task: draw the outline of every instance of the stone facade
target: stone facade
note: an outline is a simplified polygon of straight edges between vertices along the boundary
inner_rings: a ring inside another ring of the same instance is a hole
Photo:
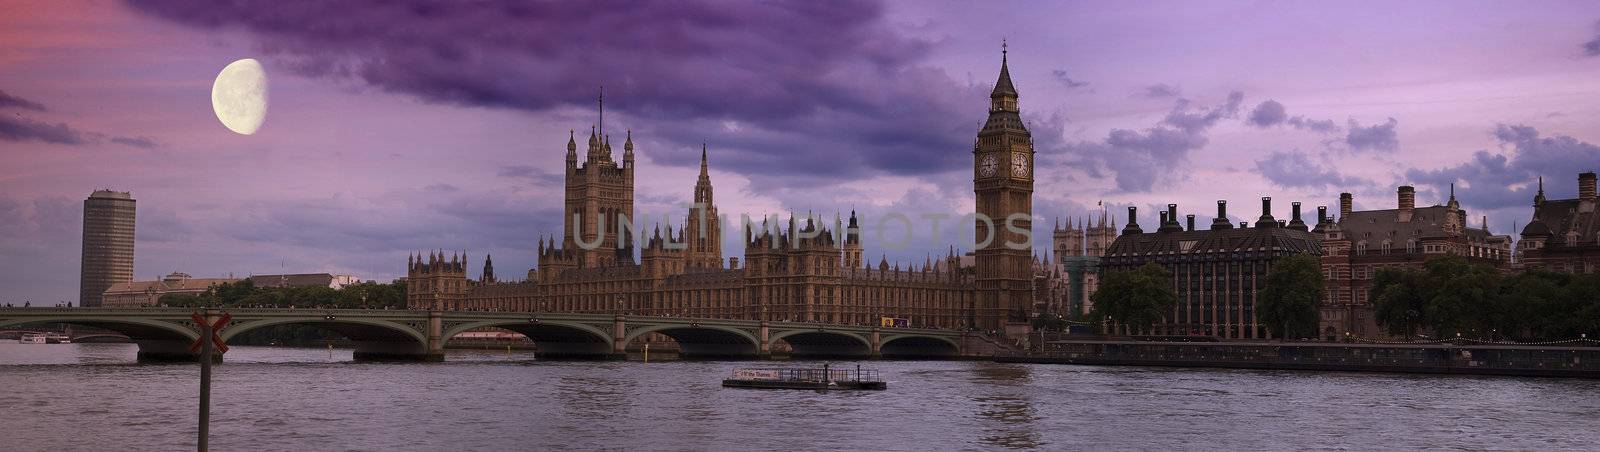
[[[1353,210],[1353,195],[1341,193],[1339,218],[1326,218],[1325,209],[1319,208],[1319,219],[1316,231],[1322,234],[1322,266],[1325,283],[1325,299],[1319,309],[1321,335],[1327,340],[1347,335],[1372,338],[1386,336],[1377,325],[1370,295],[1373,275],[1381,268],[1421,268],[1428,259],[1450,255],[1460,255],[1471,261],[1485,263],[1505,270],[1511,263],[1511,238],[1506,235],[1493,235],[1487,228],[1486,217],[1482,228],[1468,228],[1466,213],[1455,198],[1453,188],[1446,203],[1429,207],[1415,207],[1415,189],[1409,185],[1397,188],[1397,208],[1359,211]]]
[[[1521,231],[1517,250],[1519,266],[1528,269],[1539,269],[1567,273],[1594,273],[1600,270],[1600,215],[1597,211],[1596,173],[1586,172],[1579,175],[1578,197],[1574,199],[1545,200],[1542,179],[1533,202],[1533,218]]]
[[[102,296],[113,284],[133,282],[136,202],[128,192],[119,192],[108,190],[96,190],[84,202],[79,306],[88,307],[102,306]]]
[[[1027,323],[1036,303],[1034,285],[1057,287],[1062,279],[1043,261],[1033,259],[1030,250],[1004,248],[1005,241],[1024,242],[1018,233],[1005,229],[1006,218],[1013,214],[1032,215],[1032,141],[1017,111],[1017,94],[1004,59],[991,100],[990,114],[973,147],[977,211],[996,220],[993,243],[963,257],[952,248],[943,258],[928,258],[920,265],[892,264],[882,257],[874,266],[864,259],[859,216],[855,212],[826,224],[810,214],[798,219],[763,218],[760,225],[744,224],[743,257],[723,259],[723,235],[704,149],[691,207],[682,226],[657,225],[647,234],[619,234],[613,223],[620,215],[632,219],[634,146],[629,135],[621,164],[613,163],[609,142],[600,127],[591,132],[583,164],[579,164],[575,137],[567,143],[564,237],[539,240],[537,265],[523,281],[468,280],[465,255],[436,253],[408,258],[408,306],[419,309],[592,313],[877,325],[882,317],[908,318],[911,328],[978,329],[997,331]],[[1013,221],[1015,228],[1031,228],[1030,220]],[[990,232],[981,221],[976,225],[980,235]]]
[[[1052,249],[1055,254],[1054,266],[1063,281],[1064,288],[1061,303],[1063,310],[1051,312],[1087,314],[1093,310],[1092,296],[1098,287],[1100,260],[1117,236],[1115,221],[1108,219],[1109,215],[1102,212],[1097,218],[1080,219],[1076,225],[1069,219],[1064,227],[1058,222],[1052,234]]]
[[[1173,286],[1179,298],[1172,313],[1150,331],[1131,331],[1121,327],[1120,332],[1168,335],[1200,335],[1231,339],[1259,339],[1272,337],[1269,326],[1257,323],[1254,308],[1261,281],[1278,258],[1301,253],[1321,254],[1321,243],[1300,218],[1299,203],[1294,203],[1292,220],[1286,223],[1275,219],[1271,214],[1270,198],[1263,198],[1261,215],[1252,227],[1246,222],[1234,228],[1227,219],[1225,201],[1218,201],[1218,213],[1209,230],[1198,230],[1191,214],[1186,225],[1177,221],[1177,205],[1169,204],[1156,231],[1147,233],[1137,224],[1137,209],[1130,206],[1128,222],[1101,262],[1101,272],[1125,271],[1135,269],[1149,262],[1156,262],[1174,274]]]
[[[186,273],[174,272],[157,281],[132,281],[113,284],[103,294],[103,307],[155,307],[160,305],[159,299],[166,294],[186,294],[197,295],[218,284],[236,282],[240,279],[228,278],[193,278]]]

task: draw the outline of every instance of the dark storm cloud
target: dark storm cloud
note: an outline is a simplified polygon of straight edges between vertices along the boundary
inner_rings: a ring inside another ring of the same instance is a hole
[[[671,150],[707,142],[737,149],[744,157],[721,159],[731,169],[765,175],[784,175],[799,171],[835,180],[875,173],[924,174],[963,168],[973,131],[981,124],[985,97],[973,94],[942,71],[923,66],[930,43],[900,35],[885,24],[883,6],[873,1],[773,2],[559,2],[487,1],[454,8],[423,2],[364,1],[292,3],[270,1],[128,0],[136,9],[176,22],[206,29],[243,29],[256,35],[268,62],[308,76],[352,81],[434,102],[541,112],[570,107],[591,108],[598,86],[605,86],[607,106],[634,120],[635,140],[666,139]],[[693,165],[694,158],[673,153],[658,161]],[[979,73],[999,68],[973,68]]]
[[[1271,153],[1267,158],[1255,161],[1257,172],[1275,184],[1286,188],[1302,187],[1311,188],[1367,186],[1374,185],[1373,181],[1364,178],[1342,175],[1334,168],[1315,163],[1304,153],[1299,151],[1287,152],[1280,151]]]
[[[1591,57],[1600,56],[1600,22],[1598,22],[1594,25],[1595,33],[1595,38],[1583,44],[1584,55]]]
[[[1058,69],[1051,71],[1051,77],[1062,85],[1068,88],[1076,88],[1086,86],[1090,83],[1073,79],[1072,79],[1064,69]]]
[[[1547,197],[1554,199],[1575,197],[1577,172],[1596,170],[1600,165],[1600,146],[1567,136],[1542,137],[1534,127],[1500,124],[1494,131],[1495,138],[1511,151],[1503,155],[1481,150],[1474,153],[1471,160],[1456,166],[1432,170],[1411,169],[1405,175],[1416,184],[1430,185],[1442,193],[1452,183],[1458,183],[1457,190],[1459,199],[1466,204],[1489,209],[1528,206],[1537,188],[1533,182],[1543,175]],[[1519,185],[1516,189],[1507,188]]]
[[[1093,176],[1102,176],[1107,172],[1112,173],[1119,189],[1126,192],[1147,192],[1158,182],[1176,177],[1173,168],[1181,168],[1187,161],[1187,156],[1190,151],[1204,147],[1208,142],[1207,131],[1222,119],[1236,117],[1243,98],[1242,92],[1232,92],[1224,103],[1208,108],[1191,109],[1189,100],[1180,99],[1164,118],[1154,126],[1144,130],[1113,129],[1103,141],[1074,143],[1065,146],[1064,162],[1075,163]]]
[[[1363,127],[1355,120],[1349,120],[1348,129],[1345,142],[1354,150],[1394,151],[1398,149],[1399,145],[1397,134],[1397,120],[1391,117],[1385,123],[1377,124],[1367,127]]]
[[[1176,97],[1181,95],[1181,89],[1177,86],[1165,84],[1156,84],[1145,87],[1140,93],[1142,96],[1152,98],[1163,98]]]
[[[1309,130],[1321,133],[1335,132],[1339,127],[1331,120],[1315,120],[1300,116],[1289,116],[1285,107],[1280,103],[1274,100],[1268,100],[1261,103],[1250,112],[1247,121],[1252,125],[1263,128],[1269,128],[1282,124],[1286,124],[1297,129]]]
[[[44,112],[46,109],[44,105],[33,101],[14,96],[0,89],[0,109],[9,108],[15,108]]]

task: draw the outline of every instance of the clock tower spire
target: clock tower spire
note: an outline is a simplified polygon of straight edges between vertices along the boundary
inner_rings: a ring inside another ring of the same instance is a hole
[[[1032,240],[1031,227],[1034,153],[1031,136],[1020,117],[1017,91],[1010,77],[1008,65],[1008,44],[1002,43],[1002,63],[997,81],[992,92],[988,118],[979,132],[974,148],[974,188],[978,218],[975,227],[975,254],[977,302],[974,314],[977,328],[1014,334],[1026,333],[1032,305]]]

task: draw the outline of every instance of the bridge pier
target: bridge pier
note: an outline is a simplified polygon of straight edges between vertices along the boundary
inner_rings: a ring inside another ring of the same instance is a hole
[[[772,360],[770,330],[770,326],[768,322],[764,320],[759,323],[758,333],[759,345],[756,359],[761,360]]]
[[[626,325],[625,317],[621,315],[616,315],[613,320],[612,331],[612,344],[610,356],[605,359],[612,360],[625,360],[627,357],[626,348],[627,344]]]
[[[878,328],[875,327],[871,329],[870,336],[870,354],[868,359],[873,360],[878,360],[882,359],[882,345],[881,334]]]

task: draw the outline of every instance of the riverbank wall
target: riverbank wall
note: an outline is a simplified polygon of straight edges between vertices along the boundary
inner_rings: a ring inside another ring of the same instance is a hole
[[[1600,347],[1453,344],[1447,343],[1410,344],[1349,344],[1285,342],[1157,342],[1108,341],[1063,341],[1046,344],[1043,350],[995,355],[996,362],[1095,365],[1228,368],[1282,370],[1377,372],[1591,378],[1600,378]]]

